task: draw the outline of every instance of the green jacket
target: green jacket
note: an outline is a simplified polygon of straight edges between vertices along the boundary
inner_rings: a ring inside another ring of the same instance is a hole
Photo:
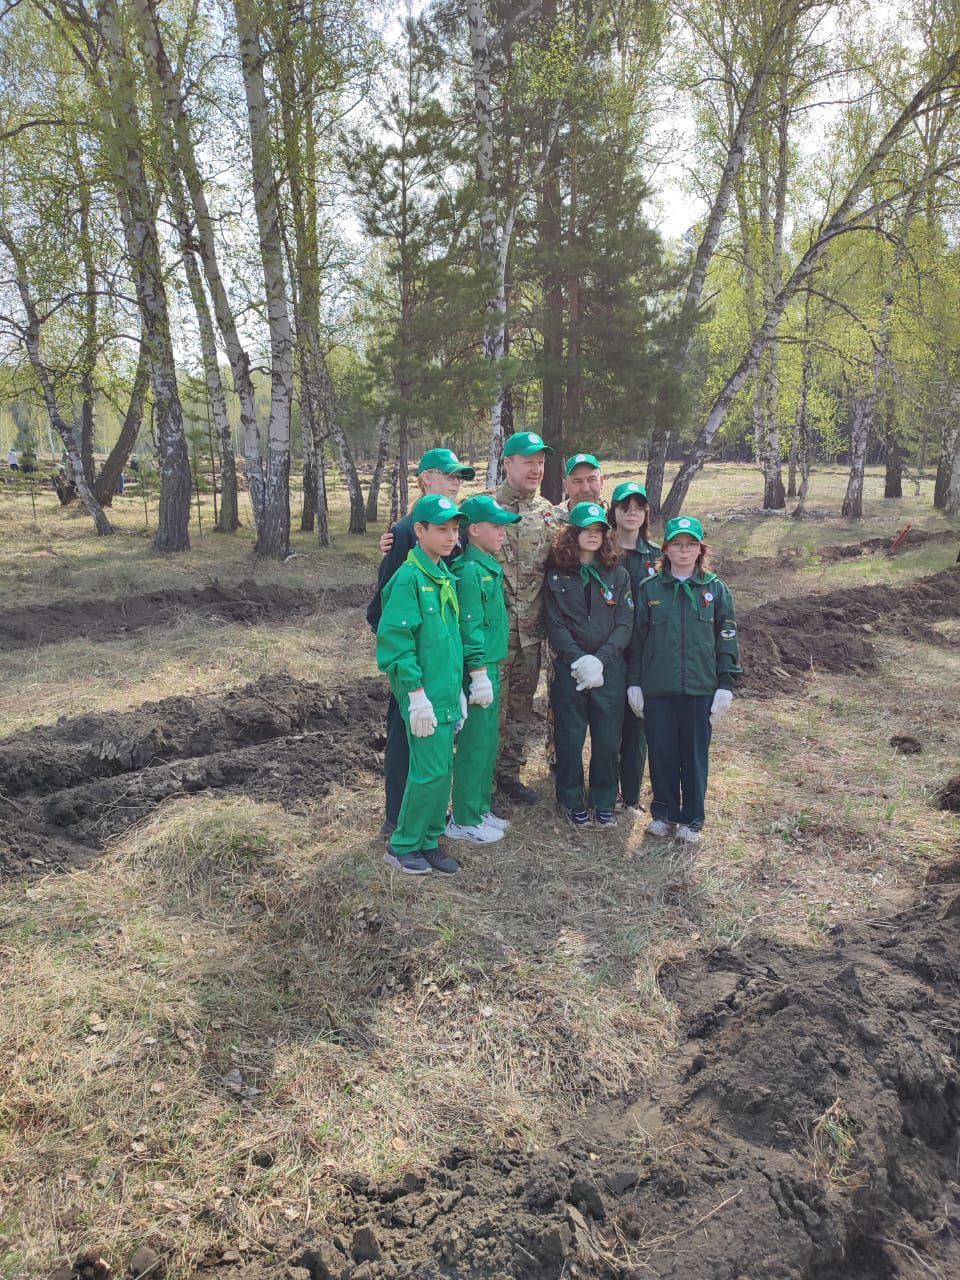
[[[594,655],[606,665],[623,654],[633,635],[634,607],[628,572],[619,565],[610,570],[600,572],[609,590],[605,596],[595,578],[590,577],[586,586],[580,575],[549,568],[545,576],[544,602],[547,633],[551,644],[560,659],[569,664],[587,654]]]
[[[633,549],[623,549],[621,563],[627,570],[630,578],[635,604],[641,583],[656,573],[656,562],[662,554],[662,549],[657,545],[642,539],[638,539],[637,547]]]
[[[460,631],[466,668],[469,672],[499,662],[507,658],[509,629],[503,590],[503,569],[495,558],[469,543],[464,554],[454,562],[452,569],[457,585],[460,608]]]
[[[409,706],[408,694],[422,686],[432,704],[439,723],[448,723],[460,719],[460,696],[463,673],[463,657],[455,579],[443,563],[435,564],[417,547],[408,553],[406,560],[384,587],[382,592],[383,610],[377,629],[377,662],[379,670],[388,676],[393,693],[405,717]]]
[[[684,583],[674,579],[668,566],[642,584],[637,596],[634,637],[628,660],[628,683],[641,686],[645,696],[712,695],[718,687],[731,690],[741,675],[734,605],[731,593],[722,580],[712,573],[695,574]]]

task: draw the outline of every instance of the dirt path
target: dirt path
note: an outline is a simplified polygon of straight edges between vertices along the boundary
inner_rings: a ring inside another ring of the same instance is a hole
[[[90,600],[65,602],[7,610],[0,615],[0,652],[63,642],[78,638],[109,640],[149,628],[169,626],[187,613],[228,622],[255,624],[314,614],[318,611],[366,606],[372,587],[361,584],[315,592],[245,581],[229,586],[217,583],[203,588],[157,591],[105,601]]]
[[[912,908],[896,916],[837,927],[825,949],[793,948],[763,939],[698,958],[659,979],[685,1016],[686,1042],[657,1079],[581,1122],[552,1150],[481,1155],[468,1147],[452,1151],[436,1165],[377,1186],[360,1177],[345,1185],[337,1216],[327,1227],[266,1245],[266,1255],[241,1259],[228,1250],[200,1270],[224,1280],[448,1280],[660,1277],[683,1280],[886,1280],[897,1276],[960,1275],[960,1187],[956,1181],[960,1100],[957,1053],[960,1012],[960,890],[951,883],[929,887]]]
[[[45,871],[78,862],[171,797],[206,790],[238,793],[295,808],[326,794],[332,782],[349,785],[376,769],[382,749],[387,690],[384,681],[372,677],[336,694],[317,685],[282,675],[262,678],[220,697],[177,697],[114,715],[87,716],[0,740],[0,877]]]

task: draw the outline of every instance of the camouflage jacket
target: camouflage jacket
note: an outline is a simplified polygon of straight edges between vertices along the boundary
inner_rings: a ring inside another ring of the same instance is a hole
[[[543,579],[546,559],[561,521],[553,504],[538,494],[531,497],[519,494],[504,482],[496,491],[495,498],[504,508],[520,514],[521,522],[506,526],[506,536],[503,547],[497,558],[503,566],[503,583],[511,636],[517,635],[521,645],[538,643],[544,634],[543,615]]]

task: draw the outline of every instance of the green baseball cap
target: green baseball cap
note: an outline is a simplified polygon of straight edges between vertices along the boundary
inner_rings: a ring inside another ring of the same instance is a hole
[[[522,519],[519,513],[513,513],[504,508],[491,495],[478,495],[469,498],[461,504],[460,509],[461,517],[469,523],[477,523],[486,522],[497,525],[502,525],[516,523]]]
[[[507,439],[504,446],[504,456],[511,456],[516,455],[529,456],[538,452],[544,451],[553,453],[553,449],[545,443],[539,434],[532,432],[516,432]]]
[[[565,475],[568,477],[576,466],[583,464],[587,465],[594,469],[600,470],[600,463],[594,455],[585,453],[578,453],[571,456],[567,461],[565,467]]]
[[[421,458],[417,468],[418,475],[427,470],[435,469],[447,474],[458,474],[467,480],[473,480],[475,476],[475,470],[467,465],[462,464],[454,452],[445,448],[435,448],[427,451]]]
[[[645,488],[641,483],[633,481],[626,481],[617,485],[613,491],[611,501],[613,505],[622,502],[626,502],[632,495],[647,501],[647,496]]]
[[[688,534],[699,542],[704,542],[704,535],[701,522],[696,517],[680,516],[671,519],[667,522],[664,532],[664,543],[668,542],[679,534],[684,533]]]
[[[411,513],[415,523],[443,524],[453,519],[464,520],[460,510],[451,499],[435,494],[429,494],[421,497],[414,506]]]
[[[603,508],[599,504],[590,502],[582,502],[575,505],[569,513],[568,523],[580,528],[585,528],[594,524],[601,524],[609,528]]]

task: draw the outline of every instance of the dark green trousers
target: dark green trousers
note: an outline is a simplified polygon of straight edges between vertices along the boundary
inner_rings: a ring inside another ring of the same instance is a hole
[[[386,820],[395,826],[398,822],[409,770],[409,750],[407,728],[398,704],[391,692],[388,704],[386,726],[386,741],[384,757],[385,795]]]
[[[627,705],[624,710],[620,747],[620,793],[625,804],[632,805],[638,804],[647,752],[647,743],[644,727],[644,720],[634,715]]]
[[[626,664],[622,658],[604,666],[604,684],[598,689],[578,691],[568,663],[555,659],[551,698],[555,717],[556,793],[559,804],[579,811],[585,808],[583,750],[588,730],[590,734],[591,754],[589,773],[589,805],[594,808],[613,811],[617,799],[619,753],[625,704]]]
[[[708,774],[708,755],[711,738],[710,711],[713,695],[697,696],[667,696],[646,698],[644,707],[649,767],[653,795],[651,817],[665,821],[684,824],[698,831],[703,827],[705,816],[705,798]]]

